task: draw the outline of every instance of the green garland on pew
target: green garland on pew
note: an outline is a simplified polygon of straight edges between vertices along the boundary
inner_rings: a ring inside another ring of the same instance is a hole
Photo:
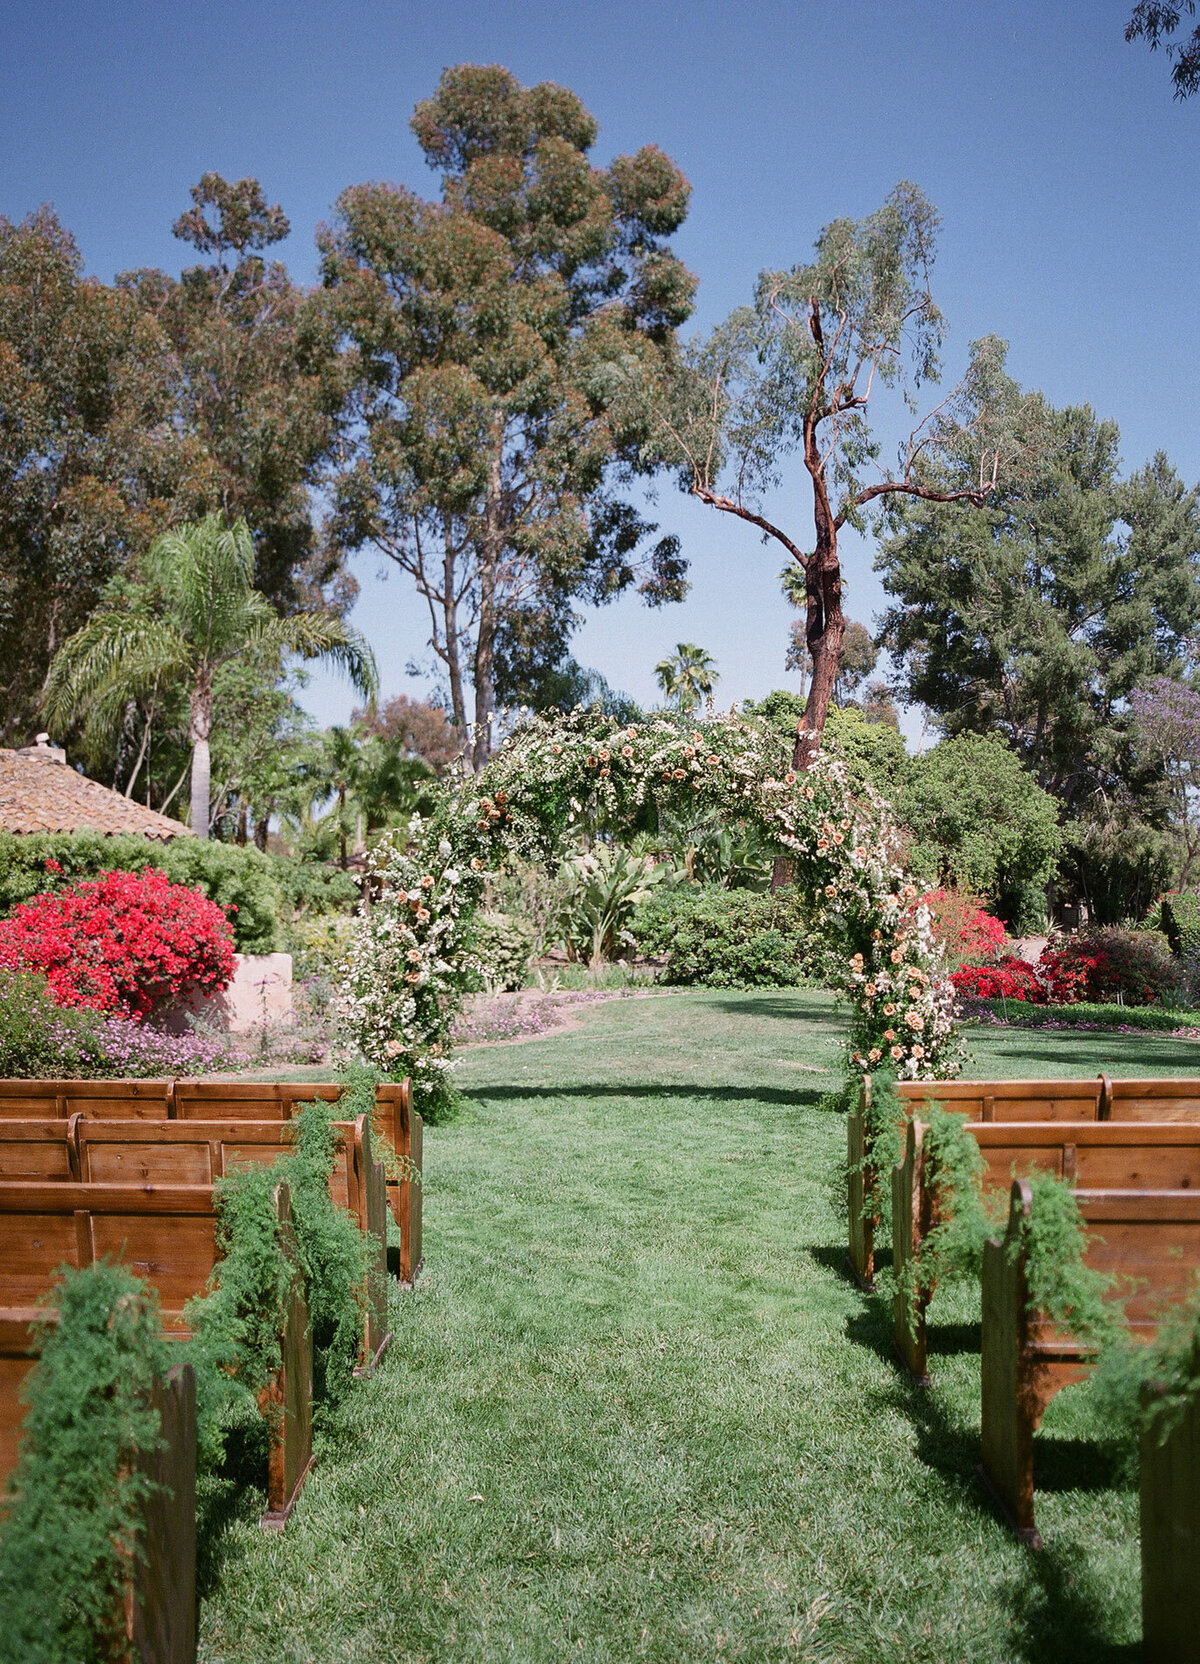
[[[963,1115],[948,1111],[931,1098],[919,1114],[925,1125],[924,1154],[935,1205],[936,1222],[923,1239],[917,1258],[909,1265],[908,1296],[914,1306],[920,1296],[929,1298],[938,1284],[977,1278],[981,1275],[984,1243],[1004,1224],[987,1206],[983,1191],[984,1161],[977,1141],[966,1130]]]
[[[192,1335],[184,1344],[164,1340],[154,1291],[123,1268],[103,1263],[65,1275],[46,1298],[61,1315],[44,1328],[41,1355],[27,1383],[28,1412],[21,1455],[13,1480],[14,1498],[0,1532],[0,1664],[88,1664],[108,1656],[107,1643],[129,1556],[137,1553],[137,1523],[148,1483],[137,1470],[137,1456],[153,1450],[160,1435],[158,1416],[147,1402],[152,1382],[175,1362],[190,1360],[197,1376],[198,1477],[214,1480],[233,1430],[263,1428],[257,1395],[280,1367],[280,1335],[291,1274],[272,1197],[279,1182],[289,1185],[293,1226],[312,1319],[317,1380],[327,1400],[341,1398],[352,1377],[364,1307],[368,1244],[352,1216],[334,1205],[328,1191],[337,1142],[332,1123],[350,1108],[345,1098],[335,1106],[317,1099],[296,1114],[294,1147],[273,1163],[239,1168],[215,1187],[220,1255],[209,1290],[189,1303],[184,1315]]]
[[[58,1308],[59,1321],[42,1326],[41,1355],[27,1387],[29,1409],[0,1544],[0,1657],[8,1664],[87,1664],[108,1656],[114,1616],[122,1613],[121,1591],[125,1570],[138,1552],[137,1526],[150,1481],[139,1471],[138,1458],[154,1453],[160,1437],[160,1419],[150,1402],[151,1388],[175,1356],[162,1336],[156,1296],[145,1284],[121,1267],[103,1261],[65,1278],[42,1303]]]

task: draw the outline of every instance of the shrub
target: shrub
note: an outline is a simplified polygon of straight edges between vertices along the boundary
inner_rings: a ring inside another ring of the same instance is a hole
[[[163,872],[148,869],[139,875],[113,871],[74,887],[38,896],[16,908],[8,919],[0,921],[0,968],[43,973],[53,997],[60,1005],[83,1007],[139,1018],[175,1002],[194,987],[213,992],[227,985],[234,971],[232,931],[222,910],[198,891],[171,883]]]
[[[93,1010],[59,1006],[49,994],[44,976],[0,971],[0,1078],[36,1079],[155,1077],[207,1072],[225,1060],[226,1041],[197,1034],[173,1036],[121,1017],[105,1017]]]
[[[1193,957],[1200,955],[1200,891],[1190,890],[1182,892],[1169,892],[1161,897],[1160,906],[1161,928],[1173,953],[1180,956]]]
[[[951,981],[959,998],[1008,999],[1033,1003],[1044,1003],[1048,995],[1034,968],[1023,960],[1008,956],[991,965],[981,966],[962,966],[951,974]]]
[[[550,930],[566,946],[569,958],[597,966],[602,960],[617,958],[622,949],[636,945],[628,926],[635,910],[666,874],[647,857],[636,855],[621,846],[598,843],[589,850],[564,861],[560,875],[564,888],[563,898]]]
[[[137,835],[106,835],[90,833],[18,835],[0,832],[0,915],[32,898],[111,871],[142,872],[148,867],[161,870],[171,881],[199,889],[231,917],[236,951],[261,954],[278,948],[278,922],[282,900],[280,874],[298,864],[263,855],[259,850],[182,836],[162,845]],[[348,881],[352,902],[358,895],[352,881]]]
[[[771,893],[701,887],[672,889],[642,904],[632,920],[631,931],[644,951],[668,957],[663,979],[672,984],[732,988],[767,986],[798,986],[819,979],[823,968],[823,952],[797,891],[787,886]]]
[[[920,900],[932,914],[932,928],[936,939],[946,944],[950,962],[962,965],[991,964],[1000,958],[1008,940],[1003,923],[984,909],[978,898],[968,891],[949,888],[928,891]]]
[[[529,922],[514,915],[496,912],[485,912],[475,916],[473,933],[475,954],[479,962],[483,985],[490,992],[515,991],[523,988],[529,962],[536,939],[536,930]]]
[[[1185,992],[1184,978],[1163,937],[1147,931],[1135,932],[1112,928],[1073,937],[1060,944],[1047,947],[1039,962],[1039,970],[1051,1000],[1056,1003],[1105,1003],[1118,998],[1131,1005],[1178,1002]]]

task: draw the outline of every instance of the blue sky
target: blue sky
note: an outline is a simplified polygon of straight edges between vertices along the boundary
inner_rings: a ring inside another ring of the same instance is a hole
[[[575,89],[600,122],[597,161],[654,141],[674,156],[693,184],[692,210],[676,246],[700,279],[698,328],[748,299],[758,270],[804,259],[822,223],[871,211],[900,177],[917,180],[944,216],[934,290],[950,324],[946,371],[953,376],[972,338],[993,331],[1009,339],[1011,372],[1058,403],[1087,402],[1120,424],[1127,467],[1164,448],[1188,481],[1200,479],[1200,421],[1194,391],[1200,360],[1200,311],[1195,304],[1200,105],[1173,102],[1165,59],[1122,41],[1131,0],[980,0],[757,0],[753,6],[649,0],[494,0],[386,0],[123,3],[119,0],[0,0],[0,213],[15,218],[49,200],[78,239],[88,270],[106,279],[129,266],[185,263],[169,229],[203,170],[258,177],[293,223],[283,254],[298,278],[314,276],[313,232],[345,185],[390,178],[435,195],[437,187],[407,128],[413,104],[432,91],[444,66],[463,61],[504,63],[525,83],[549,78]],[[781,686],[789,614],[775,581],[780,559],[753,535],[663,485],[655,512],[692,558],[694,590],[685,604],[651,613],[629,598],[587,617],[575,654],[639,699],[654,699],[653,664],[679,640],[697,641],[717,658],[722,702]],[[404,666],[422,653],[425,631],[416,598],[399,575],[380,583],[374,557],[362,556],[357,621],[375,644],[387,693],[421,691]],[[850,614],[869,622],[883,603],[867,541],[844,548]],[[801,473],[793,471],[769,510],[804,541],[812,519]],[[346,717],[352,697],[335,681],[316,675],[304,702],[325,722]],[[881,432],[899,434],[890,412],[879,409]]]

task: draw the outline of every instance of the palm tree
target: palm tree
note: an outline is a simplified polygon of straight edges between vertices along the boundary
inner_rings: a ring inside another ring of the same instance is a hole
[[[688,715],[695,711],[703,698],[710,697],[719,678],[713,658],[699,647],[690,643],[679,643],[674,654],[658,663],[655,668],[655,676],[666,698],[673,701],[681,714]]]
[[[314,812],[333,795],[332,826],[337,836],[340,866],[348,868],[351,838],[358,849],[370,835],[415,813],[430,814],[435,802],[429,786],[435,778],[432,768],[421,759],[406,757],[401,739],[370,734],[361,722],[350,728],[335,726],[309,735],[294,769],[295,776],[309,787],[307,809]]]
[[[334,614],[310,612],[281,617],[253,586],[254,549],[245,520],[228,527],[219,513],[198,521],[181,524],[156,539],[141,564],[142,576],[154,595],[145,604],[100,610],[57,652],[47,679],[42,705],[49,721],[66,723],[84,711],[109,709],[164,683],[182,684],[188,693],[191,755],[191,827],[201,838],[210,831],[210,743],[214,721],[213,678],[218,666],[254,648],[337,664],[360,693],[370,698],[378,684],[371,648],[361,635]]]

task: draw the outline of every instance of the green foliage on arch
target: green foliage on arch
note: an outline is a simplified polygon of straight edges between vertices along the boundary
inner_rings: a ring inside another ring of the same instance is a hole
[[[487,874],[513,858],[554,860],[560,834],[574,823],[601,824],[616,831],[653,805],[711,811],[757,824],[792,862],[794,883],[811,897],[842,969],[841,985],[853,1008],[850,1059],[856,1070],[887,1066],[906,1078],[951,1073],[957,1068],[954,998],[929,919],[900,861],[900,840],[886,803],[868,786],[852,791],[844,761],[821,754],[807,774],[794,774],[776,735],[735,713],[692,724],[662,716],[625,727],[596,711],[536,717],[514,733],[481,775],[463,777],[407,849],[385,842],[375,854],[377,897],[356,928],[339,1005],[350,1040],[362,1055],[394,1076],[411,1074],[418,1105],[432,1119],[453,1099],[449,1030],[464,988],[473,917]]]

